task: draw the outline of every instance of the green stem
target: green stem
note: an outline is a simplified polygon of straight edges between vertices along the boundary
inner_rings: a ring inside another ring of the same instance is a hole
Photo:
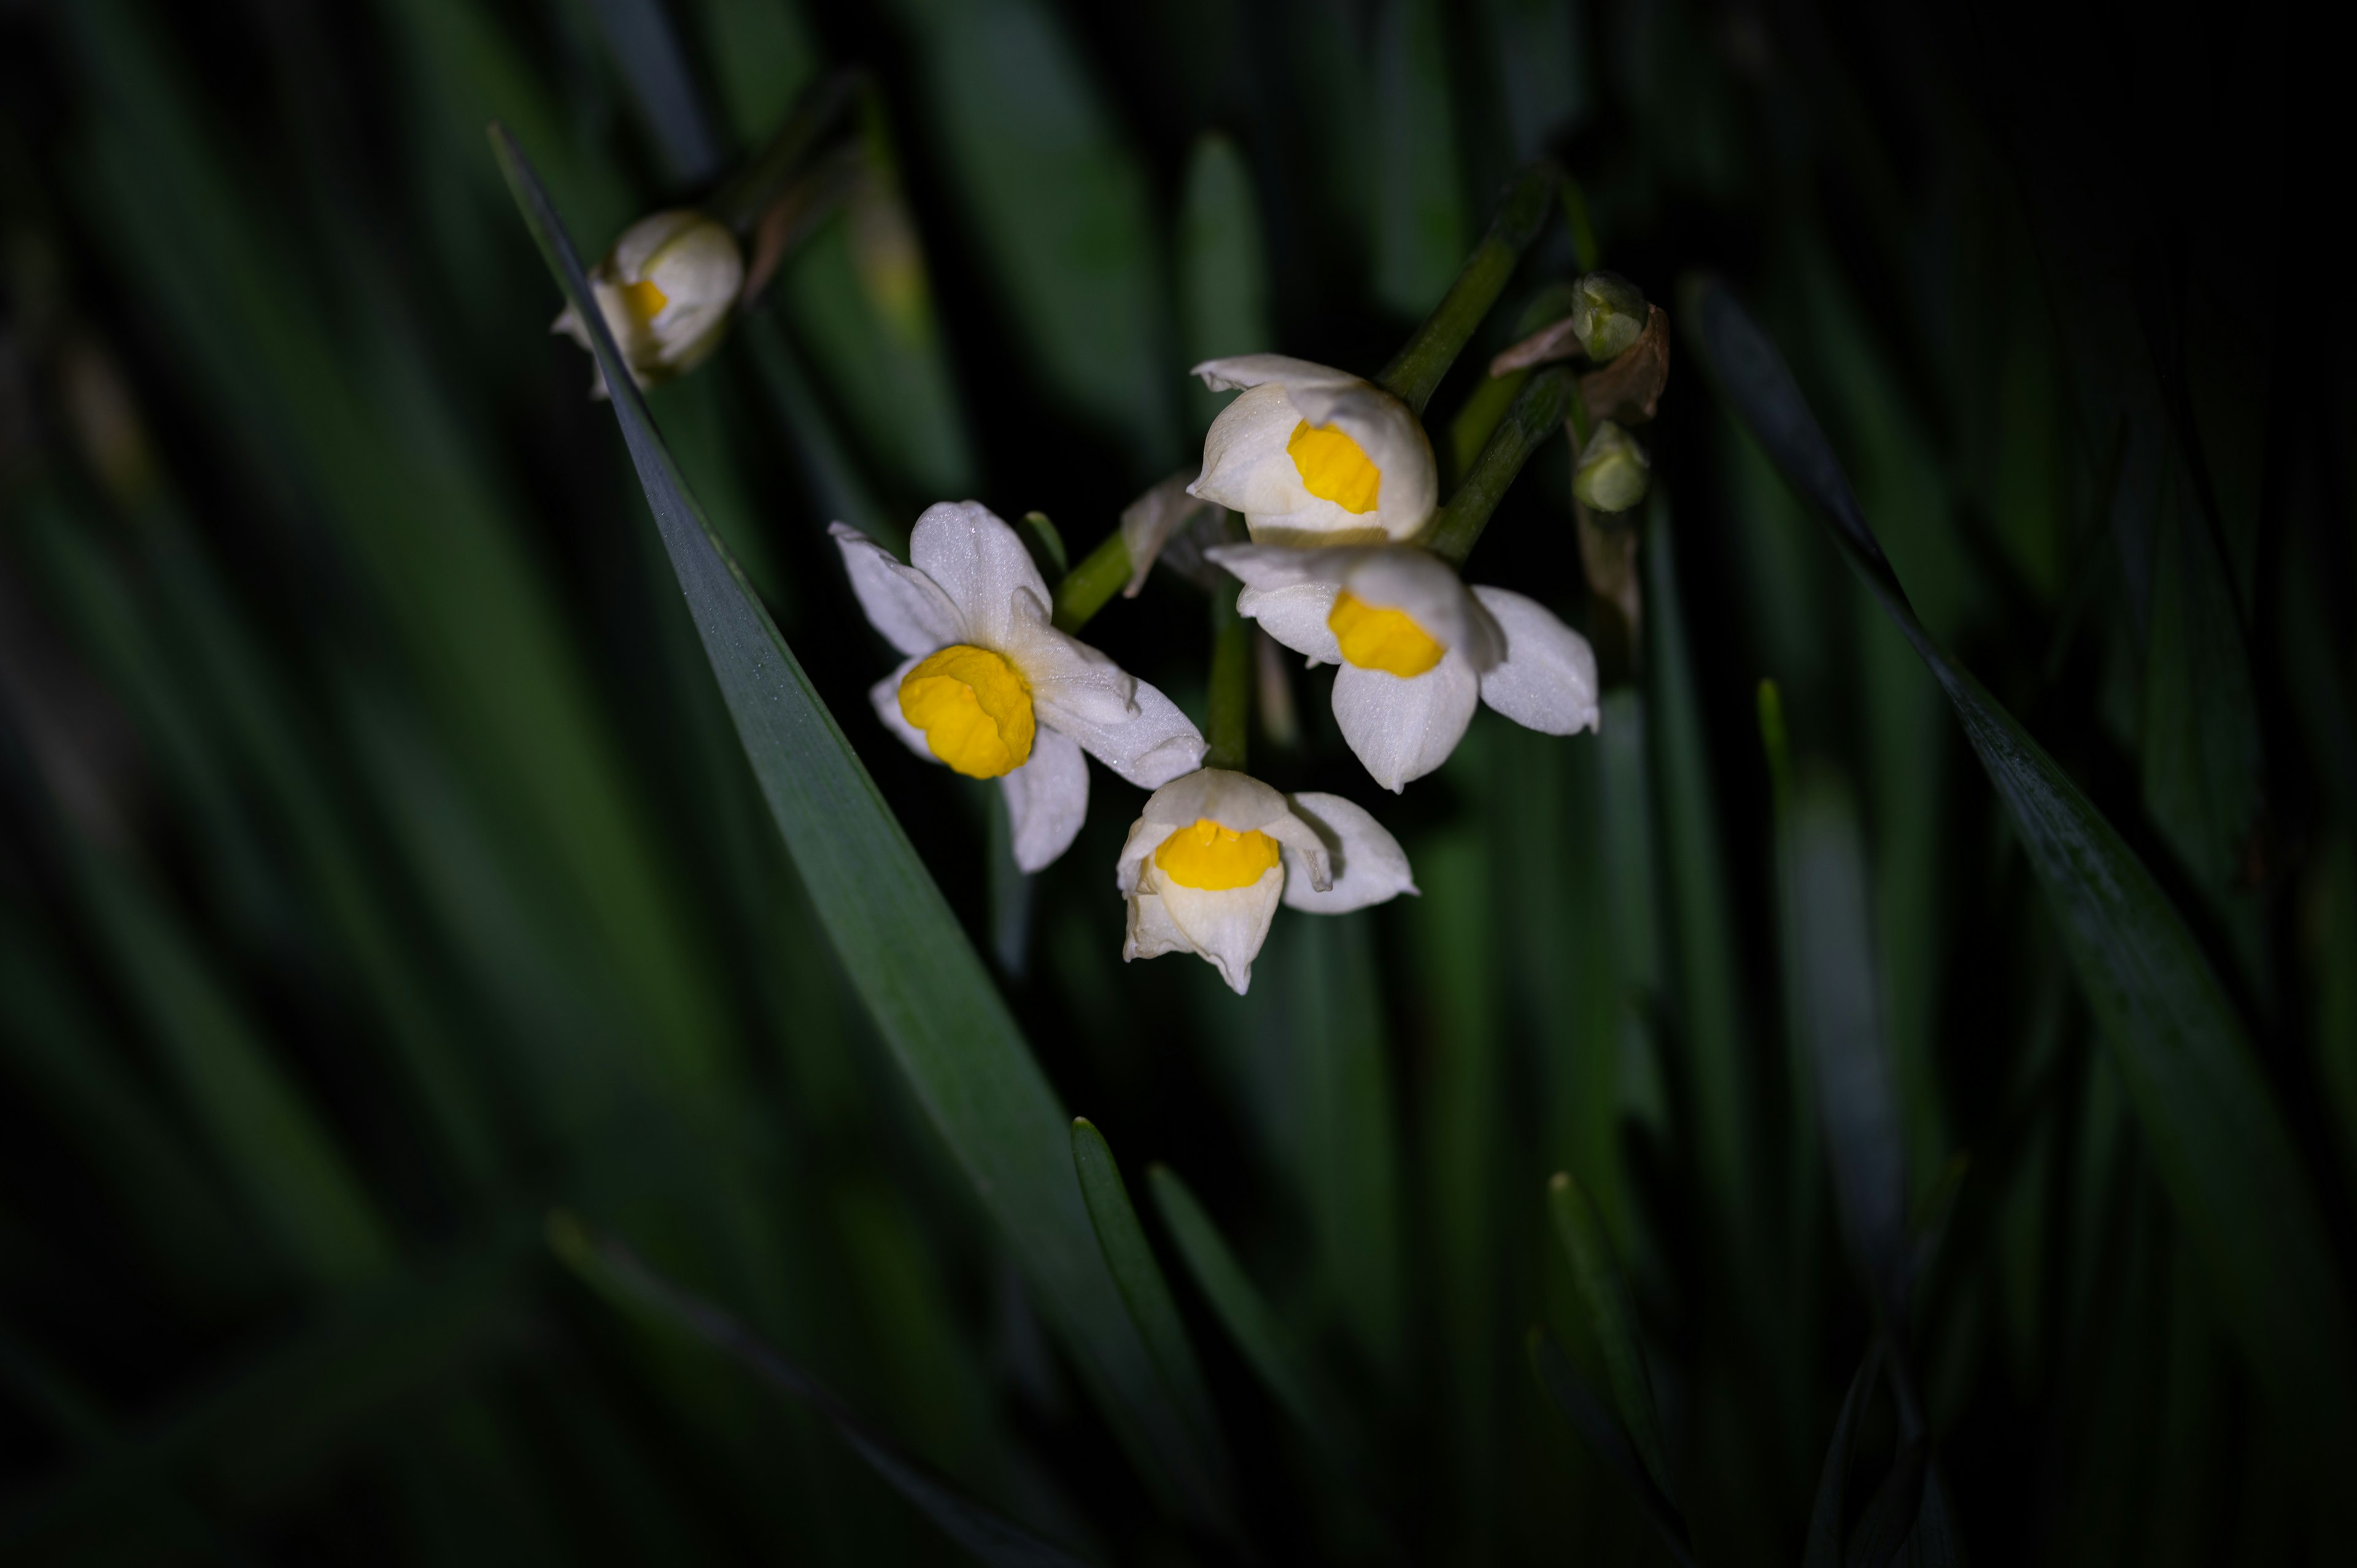
[[[1491,516],[1534,451],[1552,435],[1566,416],[1566,404],[1577,403],[1575,372],[1567,366],[1557,363],[1534,373],[1461,484],[1437,515],[1425,542],[1426,547],[1450,564],[1460,567]]]
[[[1126,584],[1133,570],[1122,532],[1117,527],[1054,585],[1053,625],[1068,633],[1076,633]]]
[[[1510,187],[1484,239],[1468,258],[1440,304],[1376,379],[1420,415],[1443,376],[1496,301],[1524,251],[1544,225],[1563,175],[1552,163],[1543,161],[1525,167]]]
[[[741,236],[749,234],[770,206],[799,174],[823,136],[855,96],[867,89],[867,78],[863,70],[845,70],[831,74],[803,94],[767,145],[715,191],[704,206],[706,213]]]
[[[1237,590],[1224,589],[1211,594],[1213,644],[1208,710],[1206,766],[1241,771],[1247,764],[1252,684],[1252,624],[1236,612]]]

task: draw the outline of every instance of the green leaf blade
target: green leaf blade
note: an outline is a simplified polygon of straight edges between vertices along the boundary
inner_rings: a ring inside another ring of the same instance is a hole
[[[1071,1131],[1072,1157],[1081,1188],[1109,1269],[1160,1377],[1174,1419],[1183,1425],[1200,1468],[1192,1482],[1222,1511],[1232,1511],[1232,1481],[1210,1397],[1167,1281],[1150,1248],[1110,1147],[1100,1130],[1085,1118],[1075,1118]]]
[[[1572,1263],[1580,1294],[1603,1355],[1613,1394],[1637,1455],[1663,1496],[1674,1498],[1650,1379],[1636,1324],[1633,1304],[1592,1202],[1567,1173],[1558,1172],[1549,1182],[1548,1199],[1556,1231]]]
[[[1149,1480],[1166,1486],[1165,1470],[1184,1458],[1167,1454],[1138,1414],[1156,1403],[1154,1370],[1103,1261],[1071,1164],[1064,1113],[963,929],[790,649],[708,527],[667,450],[593,303],[576,249],[519,146],[497,126],[491,141],[523,215],[562,288],[589,326],[619,422],[683,593],[766,801],[849,976],[923,1108],[1008,1240],[1041,1305],[1069,1338],[1084,1378]]]
[[[2035,739],[1923,628],[1874,534],[1824,435],[1772,343],[1723,285],[1703,279],[1689,285],[1687,316],[1717,387],[1798,495],[1819,512],[1854,567],[1940,682],[2015,827],[2064,933],[2067,949],[2150,1146],[2160,1178],[2241,1342],[2278,1406],[2321,1439],[2321,1462],[2345,1468],[2357,1455],[2357,1380],[2352,1380],[2346,1303],[2330,1259],[2322,1220],[2245,1030],[2211,962],[2156,880],[2110,822]]]

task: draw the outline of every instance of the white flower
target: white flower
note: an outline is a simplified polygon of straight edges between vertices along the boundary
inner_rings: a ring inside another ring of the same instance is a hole
[[[1391,834],[1362,809],[1338,796],[1308,792],[1289,797],[1242,773],[1205,768],[1157,789],[1131,830],[1116,866],[1117,886],[1129,905],[1125,961],[1191,951],[1213,964],[1232,991],[1243,995],[1278,903],[1310,913],[1340,914],[1416,891],[1405,854]]]
[[[1084,819],[1089,788],[1083,749],[1133,783],[1150,789],[1199,767],[1207,747],[1193,724],[1159,691],[1123,671],[1105,656],[1049,626],[1049,590],[1012,528],[977,502],[932,505],[914,526],[908,565],[865,535],[838,521],[832,526],[855,591],[870,622],[906,659],[869,693],[878,716],[914,751],[971,777],[1000,779],[1011,820],[1016,860],[1027,873],[1046,867],[1068,848]]]
[[[1193,368],[1211,390],[1248,389],[1218,415],[1206,438],[1203,469],[1188,492],[1243,514],[1251,540],[1268,544],[1331,545],[1408,541],[1425,527],[1437,504],[1437,471],[1429,441],[1415,415],[1395,395],[1346,372],[1283,356],[1261,354],[1211,360]]]
[[[659,211],[632,225],[587,274],[591,288],[617,347],[640,388],[666,381],[693,368],[711,352],[722,337],[743,281],[744,268],[739,245],[727,229],[694,209]],[[576,310],[569,303],[551,328],[590,348],[589,335]],[[601,368],[597,371],[592,395],[604,397],[608,391]]]
[[[1351,748],[1376,780],[1395,792],[1443,764],[1464,735],[1479,699],[1527,728],[1564,736],[1599,725],[1596,660],[1585,639],[1530,597],[1491,586],[1467,587],[1448,566],[1424,550],[1403,546],[1297,550],[1254,544],[1218,546],[1206,553],[1245,584],[1236,607],[1281,643],[1317,662],[1339,663],[1332,697],[1335,716]]]

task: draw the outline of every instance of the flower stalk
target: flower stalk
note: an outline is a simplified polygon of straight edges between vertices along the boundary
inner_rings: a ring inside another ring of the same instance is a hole
[[[1130,556],[1123,533],[1117,527],[1057,583],[1053,590],[1053,626],[1068,633],[1078,631],[1124,587],[1133,573]]]
[[[1554,209],[1563,176],[1552,162],[1541,161],[1525,167],[1510,186],[1484,239],[1470,254],[1437,306],[1377,378],[1377,381],[1420,415],[1442,378],[1493,306],[1520,260]]]
[[[1206,732],[1208,767],[1243,771],[1247,762],[1253,678],[1252,624],[1237,613],[1235,591],[1224,587],[1211,595],[1213,641]]]
[[[1576,402],[1574,372],[1565,365],[1552,365],[1533,375],[1461,483],[1436,516],[1425,547],[1452,565],[1461,566],[1486,524],[1532,454],[1554,434]]]

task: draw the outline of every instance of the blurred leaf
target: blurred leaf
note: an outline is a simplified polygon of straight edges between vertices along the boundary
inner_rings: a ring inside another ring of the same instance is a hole
[[[1663,1497],[1674,1498],[1650,1378],[1632,1300],[1595,1209],[1584,1190],[1566,1173],[1558,1172],[1548,1183],[1548,1201],[1556,1233],[1571,1261],[1588,1321],[1602,1352],[1615,1401],[1637,1454]]]
[[[1291,1335],[1257,1290],[1207,1214],[1176,1174],[1162,1165],[1149,1166],[1148,1178],[1158,1210],[1194,1280],[1239,1350],[1276,1401],[1335,1463],[1348,1469],[1359,1448],[1335,1399]]]
[[[1879,1346],[1871,1348],[1853,1378],[1844,1400],[1823,1465],[1806,1536],[1801,1568],[1844,1568],[1843,1540],[1846,1523],[1847,1478],[1857,1426],[1875,1391],[1880,1367]]]
[[[673,183],[690,187],[706,184],[719,174],[723,161],[720,145],[705,113],[677,37],[659,0],[588,0],[618,65],[650,128]]]
[[[512,1213],[500,1217],[485,1238],[419,1277],[392,1281],[344,1296],[290,1340],[147,1423],[136,1438],[0,1517],[0,1549],[12,1555],[103,1533],[117,1516],[150,1507],[157,1487],[187,1477],[198,1495],[240,1508],[282,1494],[359,1444],[376,1441],[385,1413],[446,1385],[468,1363],[520,1336],[525,1307],[521,1291],[535,1235]]]
[[[822,58],[797,0],[696,0],[695,8],[701,15],[705,51],[726,120],[741,149],[758,146],[785,121],[803,90],[820,75]]]
[[[1748,1071],[1741,960],[1738,956],[1701,704],[1684,620],[1666,500],[1655,486],[1643,553],[1646,577],[1648,701],[1673,946],[1679,1019],[1688,1057],[1698,1158],[1706,1189],[1738,1247],[1758,1234],[1756,1134],[1749,1113],[1758,1089]]]
[[[2245,1033],[2208,961],[2152,877],[2105,818],[2024,729],[1923,628],[1876,541],[1833,452],[1776,350],[1724,286],[1706,281],[1692,288],[1684,313],[1721,390],[1798,492],[1815,508],[1855,568],[1941,682],[2013,821],[2061,923],[2083,990],[2101,1025],[2179,1220],[2204,1257],[2220,1301],[2281,1409],[2310,1427],[2321,1463],[2341,1466],[2357,1453],[2350,1430],[2353,1391],[2345,1338],[2346,1311],[2314,1204]]]
[[[1484,0],[1480,6],[1501,90],[1502,106],[1513,156],[1521,160],[1537,156],[1585,118],[1590,107],[1588,46],[1583,26],[1588,19],[1584,5],[1540,0]],[[1598,263],[1582,261],[1582,267],[1591,269]]]
[[[1437,0],[1380,0],[1375,18],[1374,114],[1378,199],[1373,252],[1373,293],[1382,304],[1402,317],[1419,317],[1437,304],[1466,254],[1468,223],[1458,171],[1448,63],[1442,38],[1442,9]]]
[[[1901,1326],[1909,1270],[1905,1233],[1906,1159],[1878,1003],[1866,854],[1857,805],[1846,779],[1828,765],[1804,761],[1779,813],[1788,973],[1801,1039],[1813,1068],[1813,1088],[1846,1239],[1883,1321]]]
[[[1232,1481],[1212,1405],[1169,1288],[1143,1231],[1114,1159],[1101,1132],[1083,1117],[1072,1123],[1071,1144],[1076,1174],[1109,1269],[1152,1359],[1178,1421],[1190,1432],[1195,1457],[1204,1471],[1198,1484],[1207,1494],[1225,1498],[1232,1495]]]
[[[1023,1263],[1039,1299],[1066,1334],[1085,1377],[1151,1479],[1185,1478],[1185,1435],[1164,1420],[1151,1363],[1107,1271],[1070,1163],[1065,1118],[1007,1010],[937,887],[790,650],[706,525],[613,348],[562,224],[513,141],[496,128],[492,141],[525,219],[565,295],[590,322],[617,414],[656,522],[764,795],[846,971],[925,1109]],[[1211,1499],[1190,1496],[1180,1506],[1200,1513]]]
[[[184,930],[135,872],[86,846],[78,852],[78,877],[92,924],[117,968],[124,994],[143,1015],[149,1035],[221,1161],[242,1186],[252,1210],[272,1232],[289,1265],[317,1285],[348,1285],[384,1275],[393,1264],[393,1244],[373,1205],[350,1169],[335,1134],[319,1122]]]
[[[822,1412],[852,1449],[954,1541],[994,1568],[1077,1568],[1083,1561],[982,1505],[888,1438],[801,1369],[783,1359],[729,1316],[656,1275],[619,1242],[591,1237],[570,1214],[551,1215],[547,1232],[552,1248],[588,1283],[687,1331],[746,1366],[769,1385]]]
[[[1581,1434],[1597,1456],[1616,1475],[1654,1526],[1674,1560],[1684,1568],[1693,1568],[1694,1560],[1684,1520],[1624,1441],[1620,1428],[1579,1380],[1568,1359],[1544,1330],[1534,1328],[1527,1343],[1534,1375],[1555,1407]]]
[[[942,156],[958,183],[971,223],[1049,389],[1079,417],[1122,440],[1139,475],[1162,473],[1176,461],[1177,435],[1160,252],[1145,171],[1122,137],[1058,15],[1039,0],[899,0],[896,8],[916,44]]]
[[[1276,342],[1269,318],[1267,264],[1254,181],[1242,154],[1226,135],[1211,132],[1197,139],[1187,167],[1177,229],[1177,281],[1180,351],[1189,365],[1221,357],[1274,350]],[[1203,428],[1228,399],[1190,380],[1189,401],[1196,428]]]
[[[2173,483],[2164,487],[2146,654],[2141,738],[2145,803],[2156,825],[2222,920],[2247,983],[2264,995],[2271,990],[2259,905],[2245,870],[2264,810],[2259,709],[2230,577],[2200,516]]]

